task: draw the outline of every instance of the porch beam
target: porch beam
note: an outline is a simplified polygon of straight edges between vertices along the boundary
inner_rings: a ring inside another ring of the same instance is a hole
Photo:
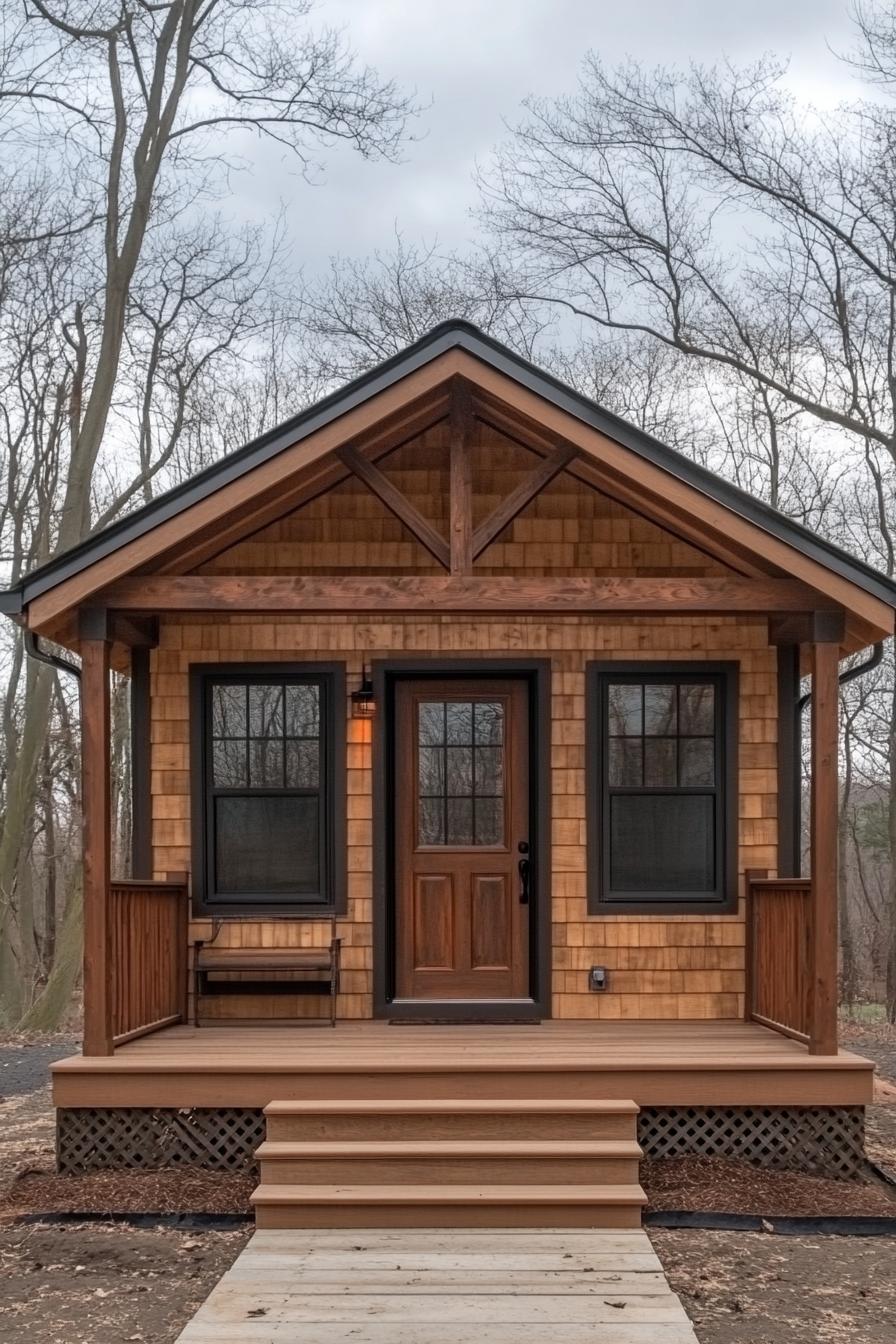
[[[810,840],[812,892],[810,1053],[822,1055],[837,1055],[838,885],[838,772],[839,646],[833,642],[817,642],[812,645],[811,758],[811,831]]]
[[[83,954],[83,1055],[102,1056],[111,1054],[113,1047],[109,914],[109,891],[111,879],[110,790],[110,668],[111,626],[105,609],[91,608],[80,612],[81,670],[81,715],[84,949]]]
[[[769,617],[769,644],[775,646],[823,643],[842,643],[846,633],[846,623],[843,608],[832,608],[823,610],[794,612]]]
[[[473,558],[472,495],[472,478],[471,445],[473,426],[473,407],[470,387],[464,379],[456,378],[452,381],[449,410],[450,437],[449,442],[449,504],[450,570],[453,575],[465,575],[471,571]]]
[[[562,444],[533,469],[474,532],[472,539],[472,558],[476,559],[527,506],[570,462],[576,455],[575,449],[570,444]]]
[[[123,644],[132,650],[147,650],[157,647],[159,640],[159,625],[158,618],[154,616],[138,617],[116,612],[109,617],[109,635],[112,642]]]
[[[417,508],[374,463],[365,458],[358,450],[349,444],[337,450],[336,455],[346,468],[360,479],[385,506],[415,537],[446,570],[450,568],[450,555],[448,543]]]
[[[104,591],[104,599],[115,609],[135,611],[437,611],[547,613],[594,611],[670,613],[674,612],[757,612],[811,609],[818,603],[818,594],[797,580],[724,578],[511,578],[462,575],[399,577],[318,577],[249,575],[245,576],[144,576],[119,580]]]

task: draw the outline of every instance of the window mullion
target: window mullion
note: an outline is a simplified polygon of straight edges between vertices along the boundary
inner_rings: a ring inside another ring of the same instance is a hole
[[[250,684],[248,680],[244,688],[245,692],[245,777],[247,782],[247,786],[251,787],[252,780],[251,769],[251,727],[249,715],[250,713]]]

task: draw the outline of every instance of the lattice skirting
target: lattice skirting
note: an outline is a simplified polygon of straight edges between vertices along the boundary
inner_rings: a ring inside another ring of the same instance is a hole
[[[641,1109],[637,1136],[646,1156],[653,1158],[691,1156],[740,1158],[764,1166],[852,1177],[859,1172],[864,1161],[864,1107],[650,1107]],[[57,1109],[57,1165],[60,1172],[81,1172],[106,1168],[147,1169],[180,1165],[227,1171],[250,1169],[255,1151],[264,1137],[264,1116],[258,1108],[199,1108],[182,1110],[138,1108]]]
[[[643,1107],[638,1118],[638,1138],[646,1156],[654,1159],[688,1156],[738,1158],[766,1167],[795,1170],[850,1178],[858,1175],[864,1162],[864,1107],[782,1107]]]
[[[264,1138],[265,1122],[261,1109],[239,1108],[152,1109],[146,1108],[64,1109],[57,1109],[57,1165],[59,1172],[80,1172],[108,1168],[150,1169],[177,1165],[224,1171],[243,1171],[253,1166],[253,1154]]]

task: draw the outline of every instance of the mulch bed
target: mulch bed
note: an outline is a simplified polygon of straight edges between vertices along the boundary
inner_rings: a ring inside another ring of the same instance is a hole
[[[876,1179],[848,1181],[790,1171],[771,1170],[732,1160],[685,1157],[641,1162],[641,1182],[647,1196],[649,1211],[671,1210],[750,1214],[765,1216],[873,1216],[896,1217],[896,1191]]]
[[[745,1213],[763,1216],[863,1215],[896,1217],[896,1191],[877,1180],[849,1181],[756,1167],[735,1160],[680,1158],[642,1162],[641,1179],[652,1211],[667,1210]],[[61,1175],[30,1171],[20,1174],[0,1202],[0,1217],[14,1217],[24,1213],[165,1214],[241,1214],[250,1212],[249,1196],[256,1183],[252,1176],[183,1168],[153,1171],[102,1171],[81,1175]]]
[[[0,1203],[0,1217],[13,1217],[27,1213],[170,1214],[193,1213],[213,1214],[250,1212],[249,1195],[258,1182],[250,1175],[181,1168],[141,1172],[129,1171],[100,1171],[82,1175],[62,1175],[26,1171],[15,1180]]]

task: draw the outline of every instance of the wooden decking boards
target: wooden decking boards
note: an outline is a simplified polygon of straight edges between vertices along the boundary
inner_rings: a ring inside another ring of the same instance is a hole
[[[125,1044],[108,1057],[73,1057],[53,1065],[54,1099],[58,1106],[265,1106],[273,1100],[296,1101],[325,1097],[333,1103],[367,1098],[379,1101],[507,1099],[633,1099],[638,1105],[863,1105],[871,1101],[873,1068],[870,1062],[842,1050],[837,1056],[811,1056],[803,1045],[757,1025],[736,1020],[708,1022],[554,1022],[539,1025],[398,1027],[377,1021],[341,1022],[333,1030],[299,1026],[170,1028]]]
[[[645,1232],[637,1230],[602,1231],[477,1229],[433,1230],[415,1228],[411,1231],[373,1229],[361,1232],[316,1230],[311,1234],[286,1230],[258,1231],[181,1335],[177,1344],[277,1344],[302,1338],[323,1344],[453,1344],[515,1344],[523,1336],[529,1344],[645,1344],[696,1344],[696,1337],[677,1296],[671,1291]]]

